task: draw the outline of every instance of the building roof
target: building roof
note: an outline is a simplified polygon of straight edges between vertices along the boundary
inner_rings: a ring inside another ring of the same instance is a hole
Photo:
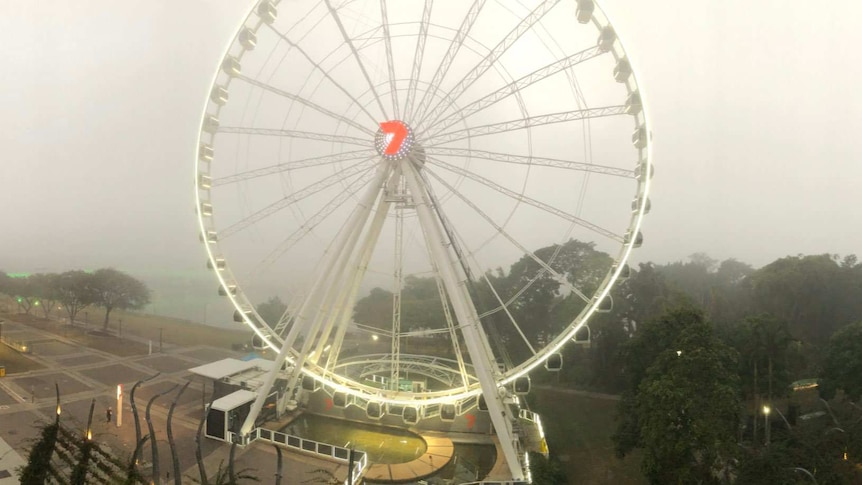
[[[273,362],[268,360],[258,358],[246,361],[230,358],[226,358],[221,360],[189,369],[191,373],[215,380],[218,380],[233,376],[247,371],[256,369],[265,371],[269,371],[273,367]]]
[[[242,405],[252,401],[257,397],[257,393],[247,390],[241,389],[216,400],[213,403],[212,408],[216,410],[225,411],[233,410]]]

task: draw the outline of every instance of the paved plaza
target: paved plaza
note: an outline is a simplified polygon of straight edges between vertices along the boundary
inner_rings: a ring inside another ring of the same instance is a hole
[[[135,427],[130,405],[129,394],[134,383],[142,378],[159,375],[138,388],[135,394],[143,434],[148,433],[144,415],[148,400],[160,393],[171,390],[152,404],[151,413],[161,463],[160,476],[174,475],[166,432],[166,421],[169,408],[179,389],[187,382],[192,381],[177,402],[173,418],[173,433],[179,456],[179,468],[184,477],[183,483],[193,483],[192,479],[199,480],[194,439],[204,404],[208,400],[212,385],[192,376],[187,369],[228,357],[243,356],[232,351],[202,345],[191,347],[164,345],[161,353],[143,354],[124,357],[80,345],[71,339],[21,323],[5,321],[3,333],[6,338],[33,343],[31,358],[44,368],[0,377],[0,485],[17,483],[14,470],[23,463],[41,424],[53,418],[55,407],[55,382],[60,387],[62,406],[61,420],[69,428],[84,433],[90,407],[95,399],[93,434],[95,440],[121,460],[127,461],[135,448]],[[285,452],[284,470],[289,472],[281,482],[286,485],[302,483],[313,478],[315,470],[325,469],[342,479],[346,476],[346,466],[295,453]],[[271,445],[256,444],[237,450],[236,469],[248,469],[264,483],[272,483],[276,470],[276,453]],[[229,446],[212,440],[201,439],[207,474],[213,476],[222,462],[227,466]],[[117,427],[116,387],[123,383],[125,391],[122,413],[122,427]],[[151,445],[147,443],[144,449],[142,471],[151,473]],[[141,343],[107,336],[115,340],[117,345]],[[109,406],[113,408],[113,420],[107,423],[106,411]],[[5,469],[13,476],[3,479]]]

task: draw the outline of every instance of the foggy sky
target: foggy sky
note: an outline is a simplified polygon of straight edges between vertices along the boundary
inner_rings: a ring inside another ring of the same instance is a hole
[[[859,3],[839,0],[816,6],[808,1],[666,1],[607,0],[602,2],[635,64],[650,112],[655,145],[652,209],[644,224],[645,245],[634,254],[632,262],[679,260],[699,250],[719,259],[732,257],[760,266],[782,256],[800,253],[860,253],[862,210],[857,188],[862,177],[862,95],[857,83],[862,76],[858,51],[862,35],[854,21],[862,17]],[[145,271],[206,277],[205,258],[196,233],[192,184],[198,124],[214,71],[248,6],[240,0],[182,1],[16,1],[0,2],[0,40],[4,50],[0,97],[0,268],[10,271],[47,271],[112,266],[132,272]]]

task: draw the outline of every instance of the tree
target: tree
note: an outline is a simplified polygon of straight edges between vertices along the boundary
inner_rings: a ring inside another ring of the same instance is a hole
[[[13,296],[10,287],[12,278],[4,271],[0,269],[0,294],[4,294],[8,296]]]
[[[140,309],[150,303],[150,291],[144,283],[127,274],[111,268],[106,269],[100,269],[95,272],[92,279],[93,303],[106,309],[103,329],[107,330],[111,311],[116,308],[121,309]]]
[[[858,402],[862,396],[862,321],[849,325],[837,331],[830,339],[825,351],[823,369],[821,376],[820,391],[822,396],[827,399],[831,399],[839,388],[843,390],[846,396],[854,402]]]
[[[38,306],[38,295],[31,276],[17,276],[9,278],[5,285],[10,296],[14,297],[19,307],[24,310],[25,314],[29,315],[34,307]]]
[[[862,319],[862,299],[857,297],[862,286],[862,266],[857,265],[851,266],[852,258],[846,261],[844,266],[839,265],[838,256],[825,255],[801,256],[782,258],[758,270],[752,275],[753,307],[755,311],[768,313],[787,321],[790,332],[802,340],[816,345],[825,343],[835,330],[847,324]]]
[[[763,314],[749,319],[757,345],[760,347],[759,352],[766,360],[768,390],[767,395],[769,404],[773,398],[773,390],[778,387],[782,390],[781,395],[785,393],[790,380],[787,375],[786,357],[790,344],[795,341],[789,333],[787,322],[767,314]],[[780,378],[780,386],[773,386],[777,373]]]
[[[693,308],[678,308],[648,323],[624,347],[624,369],[630,381],[619,406],[618,416],[620,423],[613,437],[618,455],[623,456],[635,448],[644,448],[642,468],[650,483],[717,483],[722,472],[729,468],[736,446],[736,432],[739,422],[739,381],[736,372],[736,353],[717,339],[700,311]]]
[[[58,301],[62,304],[69,318],[69,323],[73,324],[79,312],[96,301],[96,295],[93,286],[93,275],[80,270],[64,272],[58,276],[56,280],[56,288]]]
[[[285,315],[287,307],[279,297],[270,297],[267,301],[257,305],[256,310],[258,314],[266,323],[272,327],[275,327]]]
[[[393,297],[392,293],[379,287],[375,287],[371,291],[369,295],[359,300],[354,307],[354,320],[358,323],[369,326],[384,329],[391,328],[392,312],[392,305]]]
[[[564,485],[569,483],[565,473],[557,460],[551,458],[547,458],[540,453],[534,452],[529,452],[530,469],[534,484],[539,485]]]
[[[29,277],[34,292],[39,298],[39,306],[45,318],[48,319],[56,304],[59,296],[57,288],[57,279],[59,275],[52,273],[38,273]]]

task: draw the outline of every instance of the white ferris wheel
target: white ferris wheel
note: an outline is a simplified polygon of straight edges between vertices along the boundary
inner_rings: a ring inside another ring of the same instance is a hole
[[[609,309],[611,287],[628,273],[627,258],[641,242],[641,223],[650,206],[651,140],[642,96],[629,59],[610,21],[593,0],[261,0],[243,19],[215,75],[202,121],[195,163],[197,212],[201,237],[221,292],[236,307],[235,320],[253,328],[258,343],[273,350],[295,367],[289,387],[322,387],[348,403],[367,408],[370,417],[391,405],[427,416],[483,396],[492,415],[501,412],[507,389],[521,385],[530,371],[543,364],[558,366],[559,352],[596,313]],[[544,284],[550,284],[560,311],[540,328],[530,318],[530,304]],[[277,295],[289,306],[281,318],[265,321],[255,306]],[[575,241],[587,245],[603,257],[574,261],[565,251]],[[424,376],[427,385],[404,388],[403,376]],[[493,423],[504,441],[507,426],[496,418]],[[357,302],[367,305],[361,320]]]

